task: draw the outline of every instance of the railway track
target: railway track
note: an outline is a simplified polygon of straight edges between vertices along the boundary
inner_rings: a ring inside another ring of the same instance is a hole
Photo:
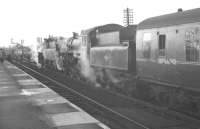
[[[124,115],[119,113],[108,107],[84,95],[67,86],[67,85],[60,82],[38,72],[19,63],[15,62],[15,64],[26,72],[30,74],[34,77],[38,76],[37,77],[41,82],[47,85],[47,86],[55,91],[65,98],[79,106],[90,114],[98,119],[103,122],[111,128],[114,129],[151,129],[151,128],[133,119],[131,119]]]
[[[133,117],[126,113],[124,114],[125,109],[130,109],[134,110],[135,107],[140,108],[142,112],[153,112],[150,108],[150,110],[144,106],[138,106],[138,103],[134,103],[133,101],[122,96],[119,97],[118,94],[112,94],[105,93],[103,92],[108,92],[102,89],[91,88],[91,86],[88,90],[85,85],[78,82],[74,83],[71,79],[71,82],[69,79],[63,80],[63,76],[57,75],[45,76],[51,74],[46,72],[48,71],[37,71],[33,69],[27,67],[21,64],[16,62],[15,61],[15,65],[17,63],[17,66],[21,68],[25,71],[41,81],[47,85],[52,89],[61,95],[77,105],[92,115],[112,128],[117,129],[122,129],[120,128],[127,129],[160,129],[170,127],[178,127],[182,125],[180,124],[175,124],[169,125],[159,126],[155,124],[159,122],[152,115],[152,120],[148,120],[151,119],[151,118],[147,118],[145,121],[141,121],[141,119],[135,118],[141,116],[136,115],[136,117]],[[46,73],[46,75],[42,74],[40,73]],[[167,114],[164,114],[164,118],[165,116]],[[156,112],[154,111],[153,111],[154,114]],[[163,113],[161,113],[162,115],[163,117]],[[187,128],[185,129],[189,129],[191,128]],[[120,110],[123,109],[122,111]],[[176,119],[175,122],[176,123]]]

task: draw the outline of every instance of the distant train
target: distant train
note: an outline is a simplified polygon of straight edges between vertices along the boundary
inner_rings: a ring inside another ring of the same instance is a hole
[[[6,58],[10,58],[7,60],[12,60],[10,59],[12,55],[12,58],[14,58],[18,60],[22,60],[23,59],[29,61],[31,61],[32,55],[32,48],[31,48],[27,46],[23,46],[19,44],[16,44],[16,45],[7,49],[6,50]]]

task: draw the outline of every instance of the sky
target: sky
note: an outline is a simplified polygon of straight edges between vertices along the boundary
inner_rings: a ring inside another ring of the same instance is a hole
[[[12,37],[14,42],[18,42],[22,39],[24,40],[24,44],[30,46],[38,44],[37,43],[36,37],[48,37],[48,35],[61,36],[68,37],[72,36],[72,32],[80,32],[82,30],[94,27],[95,26],[111,23],[115,23],[123,25],[123,9],[128,8],[126,7],[133,9],[133,14],[134,24],[137,24],[143,20],[150,17],[171,13],[176,12],[178,8],[183,8],[181,9],[186,10],[200,7],[200,0],[135,0],[0,0],[0,46],[7,46],[11,45],[11,39]]]

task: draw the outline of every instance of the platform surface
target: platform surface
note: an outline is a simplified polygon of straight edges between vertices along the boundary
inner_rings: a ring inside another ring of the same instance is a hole
[[[59,95],[37,80],[29,75],[8,62],[3,62],[5,63],[0,63],[0,129],[109,129],[108,127],[94,118],[78,107]]]

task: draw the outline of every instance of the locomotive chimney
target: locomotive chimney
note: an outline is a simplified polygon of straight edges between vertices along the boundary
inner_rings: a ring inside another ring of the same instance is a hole
[[[178,13],[181,12],[183,12],[183,9],[182,8],[178,8]]]
[[[77,39],[78,35],[78,33],[74,32],[73,33],[73,38],[76,39]]]

